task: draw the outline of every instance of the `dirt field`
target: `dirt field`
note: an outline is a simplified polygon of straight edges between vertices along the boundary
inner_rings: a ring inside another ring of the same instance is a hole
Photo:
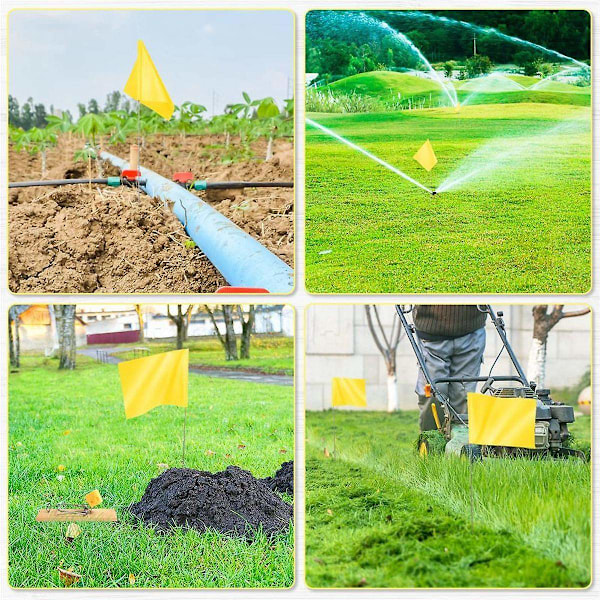
[[[186,247],[187,235],[177,218],[163,209],[162,203],[132,189],[82,185],[57,188],[28,188],[11,190],[9,196],[9,283],[11,291],[21,293],[188,293],[213,292],[226,282],[199,249]],[[293,151],[291,143],[279,140],[275,145],[273,159],[266,164],[262,159],[266,150],[266,141],[254,146],[255,159],[224,165],[222,142],[217,136],[191,136],[184,139],[170,136],[156,136],[144,144],[140,156],[140,163],[168,178],[176,171],[192,171],[197,178],[213,180],[251,180],[258,181],[293,180]],[[198,194],[206,201],[289,264],[293,262],[293,189],[285,188],[249,189]],[[74,163],[72,156],[82,141],[62,137],[57,147],[48,151],[46,179],[87,177],[88,171],[86,163]],[[15,181],[40,178],[41,160],[9,149],[9,179]],[[106,149],[123,158],[128,155],[128,146],[121,145]],[[103,163],[103,176],[117,174],[112,166]],[[93,163],[92,177],[99,176]]]

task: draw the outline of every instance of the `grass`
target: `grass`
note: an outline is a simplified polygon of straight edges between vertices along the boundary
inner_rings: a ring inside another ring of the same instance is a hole
[[[336,458],[324,458],[323,447],[332,448],[333,426],[330,412],[306,414],[306,581],[312,587],[586,587],[591,581],[591,493],[589,464],[579,461],[545,461],[488,459],[472,466],[459,458],[441,456],[419,457],[413,448],[418,429],[416,411],[392,414],[339,411],[336,415]],[[591,418],[579,417],[572,430],[589,445]],[[471,476],[473,492],[473,523],[471,519]]]
[[[430,93],[437,94],[440,90],[439,84],[429,79],[418,77],[411,75],[387,71],[375,71],[349,76],[329,84],[328,88],[335,92],[341,92],[345,93],[354,92],[379,97],[387,95],[400,95],[404,98],[415,97],[420,97]]]
[[[26,356],[20,371],[9,376],[9,582],[12,587],[61,587],[56,567],[72,568],[82,575],[81,587],[290,587],[293,582],[293,531],[270,541],[258,533],[251,543],[213,533],[177,530],[164,536],[152,528],[138,525],[124,508],[141,497],[149,481],[163,470],[159,463],[181,466],[181,433],[183,410],[169,406],[159,407],[138,418],[125,421],[117,369],[79,357],[75,372],[58,372],[55,360]],[[250,471],[258,478],[273,474],[281,463],[294,457],[293,388],[249,383],[190,375],[186,466],[216,472],[232,463]],[[117,508],[118,524],[81,523],[82,534],[69,545],[64,538],[67,523],[38,523],[34,521],[37,510],[50,504],[81,504],[86,493],[98,487],[104,499],[102,506]],[[60,465],[64,465],[63,480],[58,479]],[[129,583],[129,575],[134,574],[135,582]]]
[[[252,336],[250,360],[226,361],[221,343],[213,335],[210,338],[197,338],[184,343],[184,348],[190,349],[190,364],[193,365],[231,369],[251,369],[270,374],[278,374],[293,375],[294,363],[294,345],[292,337],[274,336]],[[174,350],[174,342],[147,341],[142,344],[138,342],[130,345],[137,347],[147,347],[151,354]],[[129,359],[134,358],[134,351],[129,351],[117,354],[120,358]]]
[[[386,71],[373,71],[346,77],[330,84],[324,89],[340,96],[340,100],[349,96],[368,97],[370,102],[361,103],[356,100],[348,112],[375,112],[373,105],[378,106],[378,111],[398,110],[400,103],[404,109],[409,107],[408,101],[425,101],[425,108],[448,104],[448,96],[437,81],[408,74]],[[550,80],[544,83],[540,89],[532,90],[514,90],[507,87],[509,82],[499,77],[495,79],[477,79],[453,81],[451,85],[455,86],[458,101],[462,103],[493,104],[527,103],[562,104],[581,106],[591,106],[591,87],[581,87]],[[522,76],[511,76],[507,78],[528,88],[541,79]]]
[[[569,105],[520,103],[516,104],[466,106],[458,113],[448,109],[361,114],[308,114],[313,119],[363,147],[434,190],[457,170],[472,171],[471,164],[484,166],[483,175],[434,197],[322,132],[306,125],[306,285],[310,293],[585,293],[590,289],[591,207],[591,138],[587,130],[590,108]],[[428,173],[411,157],[427,138],[432,142],[439,163]],[[582,134],[568,130],[547,132],[565,121],[579,124]],[[489,169],[501,152],[512,152],[496,169]],[[486,156],[477,158],[483,147]]]

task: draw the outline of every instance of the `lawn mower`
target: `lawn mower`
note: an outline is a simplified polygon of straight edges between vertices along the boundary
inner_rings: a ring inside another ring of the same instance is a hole
[[[575,420],[573,407],[551,400],[549,389],[537,388],[535,382],[529,382],[508,340],[502,311],[495,313],[491,305],[477,305],[478,310],[488,314],[502,343],[502,347],[487,376],[469,377],[449,377],[433,379],[425,361],[424,355],[418,343],[415,326],[408,322],[407,316],[412,310],[412,306],[397,305],[396,310],[426,381],[425,394],[429,399],[425,410],[431,412],[436,428],[428,431],[422,431],[417,441],[417,450],[423,456],[438,453],[455,454],[475,461],[485,456],[516,457],[562,458],[575,457],[586,460],[584,452],[569,447],[572,439],[567,426]],[[439,385],[447,383],[474,383],[483,383],[480,392],[502,398],[536,398],[535,433],[535,449],[469,444],[468,415],[458,413],[451,404],[448,397],[440,391]],[[503,350],[507,353],[517,374],[508,375],[492,375],[494,367]]]

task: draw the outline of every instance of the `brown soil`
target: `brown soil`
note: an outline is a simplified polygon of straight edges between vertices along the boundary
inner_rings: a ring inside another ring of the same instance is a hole
[[[227,164],[222,163],[226,152],[222,136],[185,137],[157,136],[140,149],[140,164],[168,178],[178,171],[192,172],[195,178],[212,181],[294,181],[294,158],[292,142],[277,139],[273,146],[273,158],[265,163],[266,141],[262,140],[251,144],[255,159]],[[242,190],[211,190],[197,194],[292,267],[293,261],[293,222],[294,190],[290,188],[246,188]],[[128,157],[128,145],[121,144],[107,151],[122,157]],[[231,147],[239,148],[239,140],[231,140]]]
[[[188,237],[179,221],[157,201],[134,189],[82,185],[53,188],[27,188],[11,190],[9,197],[9,282],[11,291],[21,293],[192,293],[213,292],[226,282],[199,249],[184,247]],[[218,162],[219,149],[212,149],[217,158],[200,158],[218,141],[214,136],[196,137],[182,140],[161,136],[146,144],[141,153],[141,163],[169,178],[175,170],[192,170],[201,179],[291,180],[293,160],[287,158],[285,144],[278,144],[273,162],[251,161],[226,165]],[[293,190],[250,190],[246,195],[209,202],[288,263],[293,261]],[[82,142],[62,136],[58,146],[48,151],[46,179],[87,177],[88,165],[73,162],[73,154]],[[9,149],[9,172],[11,181],[41,178],[39,158]],[[166,146],[174,155],[175,169],[162,154]],[[117,174],[112,166],[102,163],[103,176]],[[109,150],[120,156],[128,156],[125,146]],[[178,158],[184,152],[189,162],[181,165]],[[99,176],[93,163],[92,177]]]

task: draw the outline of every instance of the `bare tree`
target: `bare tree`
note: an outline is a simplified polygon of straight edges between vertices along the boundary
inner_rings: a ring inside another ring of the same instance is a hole
[[[400,341],[402,332],[398,317],[394,314],[391,328],[388,336],[384,327],[381,322],[377,306],[375,305],[366,305],[365,308],[368,326],[374,341],[385,362],[387,371],[387,408],[388,412],[392,412],[398,409],[397,377],[396,374],[396,354],[398,345]],[[375,317],[374,323],[371,313],[371,309]]]
[[[20,314],[24,311],[22,307],[15,305],[9,307],[8,316],[9,355],[10,365],[14,368],[20,368],[20,330],[19,326],[20,322]]]
[[[585,315],[591,312],[589,308],[575,310],[564,312],[564,305],[554,305],[550,311],[548,311],[549,305],[535,305],[532,310],[533,318],[533,337],[528,360],[528,376],[529,380],[536,382],[538,387],[543,388],[545,384],[547,351],[547,342],[549,331],[563,319]]]
[[[245,321],[242,307],[237,304],[237,313],[242,326],[242,331],[240,345],[240,359],[249,359],[250,357],[251,336],[255,320],[255,305],[249,305],[248,312],[248,316]]]
[[[225,325],[225,336],[223,336],[219,330],[213,310],[207,305],[203,305],[210,317],[217,337],[224,348],[226,360],[238,360],[237,343],[234,329],[233,314],[234,305],[221,305],[221,312],[222,312]]]
[[[187,329],[189,321],[189,316],[193,309],[193,304],[188,305],[184,311],[182,304],[177,304],[177,314],[175,315],[171,313],[170,305],[167,305],[167,313],[170,320],[175,324],[177,333],[176,336],[176,349],[183,349],[183,343],[187,338]]]
[[[76,338],[75,329],[76,305],[54,305],[54,311],[56,319],[58,337],[59,369],[64,369],[73,370],[76,365]]]
[[[139,342],[143,343],[145,342],[144,327],[144,319],[141,304],[135,304],[134,306],[138,318],[139,328]]]

